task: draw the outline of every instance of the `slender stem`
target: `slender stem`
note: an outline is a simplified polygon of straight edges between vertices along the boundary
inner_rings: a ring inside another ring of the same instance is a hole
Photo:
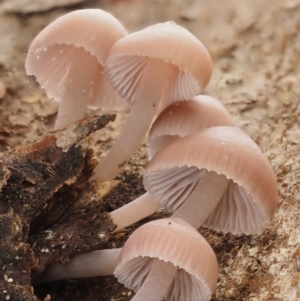
[[[78,278],[84,278],[98,276],[103,276],[112,275],[115,269],[118,257],[122,249],[111,249],[109,250],[103,250],[95,251],[84,254],[78,255],[71,259],[68,263],[64,264],[58,262],[51,265],[47,267],[45,271],[40,275],[39,275],[37,280],[39,283],[50,282],[59,280],[63,279]]]
[[[74,122],[81,119],[85,116],[86,107],[89,99],[93,97],[93,80],[101,66],[98,62],[96,58],[82,48],[73,47],[75,48],[71,52],[71,63],[68,72],[62,80],[63,82],[63,89],[61,92],[61,100],[59,106],[58,113],[55,125],[55,129],[61,129]]]
[[[216,206],[226,189],[229,181],[224,175],[219,175],[214,172],[207,172],[202,178],[201,180],[184,203],[173,215],[175,217],[179,217],[185,220],[195,228],[198,229],[205,221]],[[110,213],[113,221],[117,226],[116,231],[133,224],[146,217],[154,213],[161,208],[161,204],[155,201],[150,194],[147,192],[138,198],[122,207],[121,207]]]
[[[106,156],[95,169],[91,180],[99,179],[104,180],[113,180],[121,171],[123,167],[130,159],[134,152],[138,148],[148,129],[150,125],[154,115],[154,109],[152,104],[139,102],[133,106],[130,112],[126,123],[120,135],[117,139],[115,143],[112,148]],[[146,114],[147,111],[150,114]]]
[[[142,286],[132,300],[133,301],[161,301],[166,294],[168,289],[170,286],[175,276],[178,269],[173,264],[169,262],[165,262],[158,259],[154,259],[152,265],[151,269],[149,273]]]
[[[55,124],[55,129],[60,129],[64,128],[74,122],[83,118],[84,118],[85,114],[86,105],[85,103],[85,99],[80,97],[78,92],[77,91],[68,89],[69,90],[66,90],[64,95],[59,104],[59,107],[57,117]]]
[[[214,172],[207,172],[202,178],[198,184],[184,203],[172,216],[182,218],[195,228],[198,229],[205,221],[211,213],[216,206],[224,193],[228,185],[229,180],[223,175],[219,175]]]
[[[148,192],[147,192],[141,196],[133,201],[110,213],[113,221],[117,225],[117,229],[115,231],[123,228],[135,223],[140,220],[154,213],[161,208],[161,204],[155,202]]]
[[[117,139],[111,150],[95,169],[94,174],[91,180],[97,179],[106,180],[112,180],[119,174],[123,167],[130,159],[133,154],[138,148],[148,130],[152,120],[156,112],[156,108],[164,96],[164,92],[169,79],[174,72],[173,68],[168,64],[156,59],[149,59],[149,61],[143,75],[136,98],[133,104],[126,123],[120,135]]]

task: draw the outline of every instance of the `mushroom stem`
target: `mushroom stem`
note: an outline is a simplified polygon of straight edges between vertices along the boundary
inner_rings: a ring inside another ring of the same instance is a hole
[[[55,129],[61,129],[74,122],[85,117],[85,109],[87,106],[87,101],[92,95],[92,81],[96,74],[99,67],[96,58],[90,56],[90,54],[82,48],[75,48],[71,52],[71,57],[72,63],[69,68],[60,85],[63,87],[61,92],[61,100],[59,106],[58,113],[55,125]],[[84,68],[82,66],[82,61],[86,62]],[[80,91],[78,87],[84,87]],[[63,53],[57,55],[64,55]]]
[[[220,175],[214,172],[206,172],[192,192],[185,201],[181,207],[174,212],[173,217],[178,217],[186,221],[195,228],[198,229],[204,223],[218,203],[227,188],[229,180],[224,175]],[[146,193],[126,205],[115,210],[110,213],[113,221],[117,226],[116,231],[133,224],[161,209],[161,204],[153,199],[153,198],[147,191]],[[199,204],[201,204],[201,210],[199,210]],[[210,203],[206,203],[208,199]]]
[[[154,213],[161,208],[161,204],[155,202],[148,192],[147,192],[141,196],[133,201],[118,209],[110,213],[113,221],[117,226],[116,231],[135,223],[140,220]]]
[[[85,110],[84,108],[86,107],[85,100],[83,97],[78,97],[78,92],[74,90],[67,90],[59,104],[58,112],[57,117],[55,124],[55,130],[62,129],[74,122],[83,118],[84,118],[85,114]]]
[[[115,269],[117,262],[118,257],[122,249],[110,249],[108,250],[100,250],[91,252],[84,254],[78,255],[71,259],[68,263],[64,264],[57,262],[47,267],[45,271],[35,280],[40,283],[51,282],[63,279],[82,278],[92,277],[97,276],[103,276],[112,275]]]
[[[205,221],[209,216],[218,203],[225,191],[228,185],[229,181],[224,175],[220,175],[215,172],[211,172],[207,171],[189,196],[184,203],[172,216],[180,218],[186,221],[195,228],[198,229]],[[201,206],[201,210],[199,210],[199,206]]]
[[[133,154],[138,148],[148,130],[152,120],[157,110],[157,106],[163,97],[168,81],[174,72],[174,67],[170,64],[163,62],[163,63],[157,59],[149,58],[139,86],[138,91],[126,123],[111,150],[95,169],[91,180],[99,179],[102,180],[112,180],[119,174],[123,167],[130,159]]]
[[[166,262],[158,259],[154,259],[150,271],[147,276],[141,287],[135,296],[131,301],[161,301],[166,294],[176,274],[178,267],[174,266],[171,262]]]

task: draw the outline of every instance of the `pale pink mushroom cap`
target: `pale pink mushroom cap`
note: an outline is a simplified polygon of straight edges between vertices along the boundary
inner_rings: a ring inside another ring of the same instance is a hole
[[[209,96],[204,95],[200,95],[189,100],[176,102],[170,105],[163,110],[156,119],[151,128],[149,133],[148,144],[148,153],[150,161],[159,150],[180,137],[184,137],[188,135],[193,134],[210,127],[219,126],[234,126],[234,121],[230,115],[219,101]]]
[[[212,71],[212,62],[208,52],[199,40],[186,30],[172,22],[157,24],[140,31],[131,34],[117,41],[110,50],[105,66],[107,76],[115,90],[132,105],[128,119],[114,145],[108,154],[96,168],[92,179],[110,180],[115,178],[140,145],[150,126],[154,116],[158,114],[168,105],[172,102],[185,99],[189,99],[199,94],[205,87],[210,79]]]
[[[159,202],[165,207],[173,211],[179,208],[199,182],[206,171],[212,171],[226,176],[229,180],[229,184],[217,206],[206,220],[204,225],[219,231],[226,232],[251,234],[261,232],[273,216],[278,204],[277,185],[274,173],[269,163],[253,140],[239,129],[232,127],[215,127],[204,130],[199,133],[182,138],[172,143],[160,151],[154,156],[145,173],[144,180],[145,187],[155,200]],[[198,208],[201,209],[201,203]]]
[[[121,251],[114,274],[120,282],[129,288],[138,291],[142,285],[150,270],[152,262],[156,258],[162,261],[170,262],[175,266],[179,267],[174,279],[166,295],[166,300],[209,300],[215,289],[218,277],[218,266],[215,254],[210,246],[197,230],[196,230],[183,220],[176,218],[168,218],[150,222],[140,227],[131,235]],[[155,284],[152,289],[155,290]]]
[[[87,106],[94,109],[99,108],[107,111],[116,110],[128,110],[128,105],[118,95],[112,88],[105,76],[103,69],[103,65],[106,59],[111,46],[118,40],[127,34],[126,31],[119,21],[110,14],[99,9],[85,9],[71,12],[57,19],[41,31],[34,40],[30,46],[26,60],[25,67],[28,75],[34,75],[39,83],[46,91],[49,97],[54,99],[59,102],[66,89],[71,89],[78,90],[86,100]],[[77,69],[69,75],[70,66],[75,63]],[[78,85],[79,81],[83,85]]]
[[[105,66],[108,77],[113,86],[120,94],[124,98],[131,104],[133,104],[139,87],[139,83],[142,79],[149,58],[161,60],[161,63],[167,63],[173,66],[172,75],[168,83],[168,91],[165,91],[165,98],[158,101],[157,112],[161,111],[164,107],[174,101],[180,100],[189,99],[199,94],[206,86],[211,78],[212,70],[212,62],[209,53],[200,41],[188,31],[172,22],[167,22],[154,25],[140,31],[131,34],[123,38],[114,44],[110,51],[108,59]]]

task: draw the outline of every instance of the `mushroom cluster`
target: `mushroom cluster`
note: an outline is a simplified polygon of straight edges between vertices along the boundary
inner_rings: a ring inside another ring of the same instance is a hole
[[[212,72],[212,62],[208,52],[200,41],[185,29],[172,22],[157,24],[129,35],[119,21],[109,14],[98,9],[87,9],[73,12],[59,18],[43,30],[30,45],[26,61],[27,73],[35,76],[50,97],[60,102],[55,128],[59,129],[83,117],[86,107],[108,110],[130,110],[127,122],[109,153],[96,168],[92,179],[111,180],[116,177],[138,147],[148,130],[155,115],[158,115],[149,132],[148,145],[149,164],[144,173],[144,185],[147,192],[137,199],[111,213],[111,218],[119,230],[138,221],[164,207],[174,214],[169,218],[150,222],[138,228],[129,238],[122,249],[102,250],[76,256],[66,264],[56,263],[48,267],[39,280],[45,282],[68,278],[85,277],[114,274],[121,283],[137,292],[133,300],[159,301],[163,300],[210,300],[216,286],[218,275],[218,265],[213,250],[196,229],[204,226],[219,231],[237,234],[252,234],[262,232],[273,216],[278,203],[276,180],[270,164],[252,139],[234,125],[233,119],[219,101],[211,97],[200,94],[209,82]],[[84,29],[82,35],[75,30],[79,26]]]

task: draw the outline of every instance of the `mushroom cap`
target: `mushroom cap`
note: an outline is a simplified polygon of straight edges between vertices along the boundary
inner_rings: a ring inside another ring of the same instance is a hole
[[[215,289],[218,276],[218,266],[215,254],[210,246],[197,230],[192,227],[186,222],[178,218],[168,218],[150,222],[142,226],[133,232],[125,244],[118,259],[117,265],[114,274],[122,284],[129,288],[138,291],[150,270],[153,259],[157,258],[163,261],[172,263],[179,268],[179,269],[166,295],[166,300],[209,300],[212,293]]]
[[[106,62],[105,67],[109,80],[122,97],[126,99],[129,103],[133,104],[138,88],[138,84],[141,79],[149,58],[161,60],[162,62],[172,64],[176,71],[174,75],[169,81],[170,86],[165,100],[170,102],[180,100],[189,99],[197,95],[203,90],[210,80],[212,72],[212,62],[209,53],[200,41],[188,31],[172,22],[167,22],[150,26],[143,30],[130,34],[116,42],[110,50],[108,59]]]
[[[200,132],[177,140],[161,150],[154,156],[145,173],[144,184],[146,189],[154,199],[173,212],[179,208],[200,180],[206,170],[224,175],[230,180],[227,189],[216,207],[203,225],[219,231],[225,232],[252,234],[261,232],[274,215],[278,202],[276,177],[269,163],[255,142],[240,129],[232,127],[213,127]]]
[[[126,31],[120,22],[110,14],[99,9],[85,9],[71,12],[55,20],[41,31],[36,37],[29,48],[25,64],[26,71],[28,75],[34,75],[41,86],[46,89],[48,96],[60,102],[62,92],[65,85],[69,83],[69,88],[73,89],[86,90],[88,107],[96,109],[100,107],[105,110],[127,110],[128,106],[126,102],[118,96],[109,83],[106,78],[103,69],[103,65],[107,57],[110,48],[116,41],[126,35]],[[79,81],[75,77],[74,81],[78,83],[72,87],[70,83],[73,79],[68,77],[68,74],[71,64],[75,62],[80,64],[77,76]],[[81,78],[84,86],[77,86]]]
[[[209,96],[204,95],[200,95],[189,100],[176,102],[170,105],[163,110],[156,119],[151,128],[149,133],[148,144],[148,153],[150,161],[159,150],[180,137],[184,137],[188,135],[193,134],[210,127],[219,126],[234,126],[234,121],[230,115],[219,101]]]

